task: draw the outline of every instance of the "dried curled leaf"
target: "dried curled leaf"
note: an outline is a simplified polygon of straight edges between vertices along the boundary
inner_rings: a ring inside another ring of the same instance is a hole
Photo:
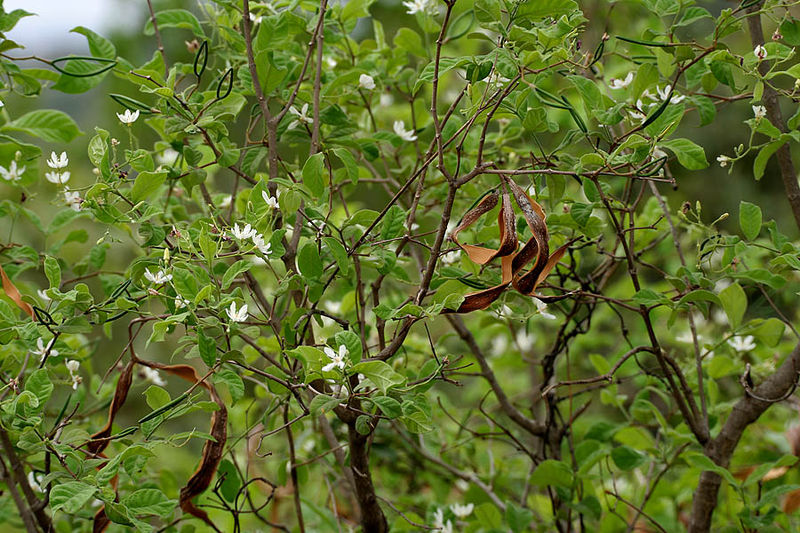
[[[472,208],[467,212],[449,237],[463,250],[473,262],[482,265],[487,264],[497,257],[501,258],[502,277],[499,285],[478,292],[467,294],[457,310],[445,310],[444,312],[466,313],[486,308],[493,302],[511,285],[522,294],[533,296],[538,286],[555,267],[568,248],[569,244],[562,246],[551,255],[549,254],[548,233],[543,208],[512,180],[502,175],[501,187],[503,192],[498,220],[501,244],[497,250],[485,247],[463,244],[458,239],[458,234],[496,206],[498,201],[498,194],[496,190],[487,194]],[[533,235],[531,239],[517,252],[518,241],[515,218],[509,195],[509,188]],[[525,273],[524,268],[533,261],[533,267]]]
[[[2,280],[2,287],[8,297],[27,314],[34,320],[34,312],[32,306],[23,300],[19,291],[9,278],[1,266],[0,267],[0,277]]]

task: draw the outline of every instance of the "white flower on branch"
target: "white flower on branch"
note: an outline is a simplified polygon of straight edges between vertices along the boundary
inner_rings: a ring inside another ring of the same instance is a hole
[[[70,178],[70,171],[58,172],[52,171],[54,172],[47,172],[45,175],[46,179],[53,184],[62,185],[66,184]]]
[[[728,339],[727,343],[737,352],[748,352],[756,348],[756,345],[754,341],[754,337],[752,335],[748,335],[743,337],[739,336],[734,336],[732,339]]]
[[[345,358],[348,356],[349,352],[345,345],[340,345],[338,349],[338,353],[328,346],[324,347],[324,354],[332,361],[326,365],[321,370],[325,372],[333,370],[334,368],[345,369]]]
[[[65,168],[69,162],[68,156],[66,152],[62,152],[59,157],[55,152],[51,152],[50,160],[47,160],[47,164],[50,168],[57,169]]]
[[[412,142],[418,139],[413,130],[406,130],[405,127],[404,121],[395,121],[393,125],[394,132],[405,141]]]
[[[21,179],[21,175],[26,171],[26,167],[18,167],[16,161],[12,160],[9,165],[8,169],[0,165],[0,175],[4,180],[9,181],[17,181]]]
[[[255,234],[252,238],[254,244],[263,255],[268,256],[271,254],[271,243],[265,243],[263,235],[259,234]]]
[[[437,9],[434,1],[428,0],[410,0],[403,2],[403,6],[407,9],[407,14],[413,15],[418,13],[425,14],[435,14]]]
[[[306,102],[299,111],[294,106],[290,107],[289,111],[298,118],[296,118],[288,125],[288,129],[292,129],[296,127],[301,124],[306,124],[310,125],[314,123],[313,118],[308,115],[308,110],[309,106]]]
[[[547,305],[541,300],[537,298],[533,297],[532,299],[537,308],[538,313],[543,317],[549,319],[554,320],[558,317],[552,314],[547,312]]]
[[[715,160],[719,163],[720,167],[726,167],[733,159],[725,155],[719,155]]]
[[[83,200],[78,192],[72,191],[65,187],[64,193],[65,199],[66,204],[75,211],[80,211],[82,204]]]
[[[226,311],[227,314],[231,321],[236,322],[243,322],[247,319],[248,315],[248,308],[247,304],[242,305],[242,307],[237,310],[235,300],[230,306]]]
[[[65,365],[70,374],[72,381],[72,386],[73,390],[77,390],[78,386],[82,381],[82,379],[77,373],[80,367],[80,362],[76,360],[66,360]]]
[[[373,78],[366,74],[361,74],[359,78],[359,86],[364,89],[371,90],[375,89],[376,85]]]
[[[242,229],[239,226],[237,222],[232,230],[232,235],[236,238],[240,240],[244,240],[252,238],[256,234],[256,230],[252,228],[250,224],[246,224]]]
[[[669,97],[672,87],[669,83],[664,87],[663,92],[657,85],[656,90],[659,96],[662,101],[666,101]],[[685,95],[678,95],[677,93],[673,92],[670,102],[676,104],[680,102],[685,99]]]
[[[767,56],[767,52],[765,47],[764,46],[759,44],[754,49],[754,54],[759,61],[765,60]]]
[[[472,513],[474,508],[474,504],[470,503],[465,505],[456,504],[452,504],[450,507],[452,511],[458,518],[462,519],[468,517]]]
[[[757,106],[752,106],[753,113],[756,120],[759,120],[765,117],[767,112],[765,107],[760,105],[755,105]]]
[[[149,269],[150,268],[146,268],[144,275],[147,280],[156,285],[161,285],[171,280],[173,275],[167,274],[162,270],[158,270],[154,275]]]
[[[149,367],[143,366],[141,372],[145,380],[155,385],[160,386],[165,386],[166,383],[157,370]]]
[[[609,81],[609,87],[614,90],[622,89],[628,87],[633,80],[634,76],[634,72],[629,72],[624,79],[611,78]]]
[[[132,111],[127,108],[123,114],[117,113],[118,119],[124,124],[129,125],[133,123],[138,119],[140,112],[139,110]]]
[[[274,209],[279,209],[279,204],[277,198],[272,196],[265,190],[262,193],[262,197],[269,208]]]
[[[42,338],[41,337],[37,339],[37,349],[31,352],[35,355],[38,355],[40,362],[43,361],[49,350],[50,357],[57,357],[59,352],[51,347],[55,343],[55,338],[51,339],[51,341],[45,346]]]

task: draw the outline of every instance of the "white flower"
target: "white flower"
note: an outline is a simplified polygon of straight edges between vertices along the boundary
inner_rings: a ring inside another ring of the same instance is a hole
[[[177,151],[171,148],[167,148],[155,156],[156,162],[160,165],[170,165],[174,164],[179,154]]]
[[[361,74],[359,78],[359,86],[364,89],[371,90],[375,89],[376,85],[373,78],[366,74]]]
[[[546,311],[547,306],[544,302],[537,298],[533,297],[533,300],[537,308],[538,313],[545,318],[554,320],[558,317]]]
[[[149,367],[143,366],[141,372],[145,380],[153,384],[159,386],[163,386],[167,384],[160,375],[157,370]]]
[[[68,157],[66,152],[62,152],[59,157],[55,152],[51,152],[50,160],[47,160],[47,163],[50,168],[57,169],[65,168],[69,162]]]
[[[262,193],[262,197],[266,203],[269,208],[274,209],[278,209],[279,205],[278,201],[276,197],[272,197],[265,189]]]
[[[407,8],[407,14],[413,15],[417,13],[427,14],[435,14],[436,10],[435,3],[430,0],[410,0],[402,2],[403,6]]]
[[[395,133],[404,140],[408,142],[416,141],[417,137],[413,131],[407,130],[406,131],[404,121],[394,121],[393,128]]]
[[[1,99],[0,101],[0,108],[3,108],[5,105],[3,101]]]
[[[764,46],[762,45],[757,45],[754,49],[754,53],[757,58],[759,61],[764,60],[767,56],[767,52]]]
[[[255,234],[252,238],[253,242],[258,249],[263,255],[268,256],[271,254],[271,243],[265,243],[264,238],[261,234]]]
[[[154,274],[149,271],[149,268],[146,268],[144,275],[146,279],[153,283],[157,285],[161,285],[171,280],[173,276],[170,274],[166,274],[163,270],[159,270]]]
[[[289,124],[288,129],[292,129],[301,124],[313,124],[314,120],[308,116],[308,110],[309,106],[308,103],[304,103],[300,111],[299,111],[293,106],[288,110],[298,118],[294,120]]]
[[[456,504],[452,504],[450,507],[453,513],[459,518],[464,518],[470,515],[474,508],[474,504],[470,503],[465,505]]]
[[[263,17],[261,16],[257,16],[253,13],[251,12],[249,15],[250,20],[255,24],[259,24],[262,21]]]
[[[180,295],[177,295],[175,299],[175,308],[178,309],[186,307],[190,307],[189,306],[191,302],[188,299],[184,298]]]
[[[229,195],[224,196],[219,204],[220,209],[221,208],[226,208],[230,206],[232,201],[232,197],[233,196]]]
[[[237,310],[235,301],[230,304],[230,307],[225,310],[231,321],[236,322],[243,322],[247,319],[248,313],[248,308],[247,303]]]
[[[616,78],[611,78],[609,81],[609,87],[614,90],[626,88],[633,81],[634,75],[632,71],[627,74],[625,78],[621,80]]]
[[[41,486],[36,479],[34,472],[29,472],[27,476],[28,483],[31,488],[38,492],[43,492],[43,490]]]
[[[78,192],[73,192],[69,191],[69,189],[65,187],[64,193],[65,201],[69,207],[76,211],[80,211],[83,200]]]
[[[331,362],[323,367],[322,371],[326,372],[335,369],[333,368],[345,369],[345,359],[349,353],[348,348],[344,345],[339,345],[338,353],[328,346],[324,347],[324,352]]]
[[[662,101],[666,101],[669,97],[672,88],[671,84],[667,84],[662,91],[657,85],[656,91]],[[672,97],[671,102],[676,104],[682,101],[685,97],[685,95],[678,95],[677,93],[673,93]]]
[[[332,68],[336,67],[338,63],[336,59],[330,56],[326,56],[325,59],[326,64],[331,68]]]
[[[379,100],[380,106],[385,107],[387,107],[393,104],[394,100],[393,96],[390,94],[386,93],[382,93],[380,96]]]
[[[246,224],[241,230],[237,222],[232,230],[232,233],[234,237],[240,240],[244,240],[248,239],[252,237],[257,233],[255,229],[252,228],[250,224]]]
[[[451,265],[457,263],[461,259],[461,255],[460,250],[457,250],[445,253],[441,258],[442,263],[446,265]]]
[[[66,184],[70,178],[70,174],[69,170],[64,172],[47,172],[45,175],[47,180],[52,183],[60,185]]]
[[[727,343],[735,350],[738,352],[747,352],[752,350],[756,348],[756,344],[754,342],[754,337],[751,335],[744,336],[746,337],[736,336],[731,339],[728,339]]]
[[[753,113],[756,120],[760,120],[766,116],[766,109],[764,106],[756,105],[757,106],[752,106]]]
[[[31,352],[35,355],[39,355],[41,362],[45,357],[49,351],[50,356],[57,357],[59,352],[51,347],[55,341],[55,337],[45,346],[42,338],[41,337],[37,339],[37,349]]]
[[[116,114],[119,120],[124,124],[131,124],[135,122],[138,118],[140,113],[139,110],[133,111],[127,108],[123,114],[118,113]]]
[[[733,159],[725,155],[721,155],[716,158],[716,159],[718,163],[719,163],[721,167],[726,167],[731,160]]]
[[[78,386],[82,381],[81,377],[77,373],[80,367],[80,362],[75,360],[68,360],[64,363],[66,367],[69,372],[72,379],[72,386],[73,390],[76,390]]]
[[[51,298],[47,295],[45,290],[40,289],[36,291],[38,295],[43,301],[47,302],[51,300]]]
[[[488,79],[488,84],[494,86],[506,83],[510,81],[510,79],[502,75],[496,70],[492,70],[492,71]]]
[[[647,118],[645,114],[636,109],[637,110],[632,110],[628,111],[628,114],[630,118],[641,123],[643,123],[646,119]]]
[[[443,533],[452,533],[452,523],[449,519],[445,524],[444,521],[444,517],[442,509],[437,509],[434,513],[434,521],[433,526],[437,529]]]
[[[521,352],[525,352],[529,351],[534,345],[535,338],[532,334],[528,334],[525,330],[521,329],[515,334],[515,340]]]
[[[21,179],[21,175],[26,171],[26,167],[17,167],[16,161],[12,160],[10,164],[8,169],[0,165],[0,175],[4,180],[9,181],[16,181]]]

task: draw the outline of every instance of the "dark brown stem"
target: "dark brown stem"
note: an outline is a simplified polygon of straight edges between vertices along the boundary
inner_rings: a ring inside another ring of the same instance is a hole
[[[372,479],[369,463],[368,436],[360,434],[356,429],[355,419],[348,421],[348,435],[349,439],[351,468],[357,496],[361,512],[361,525],[365,533],[383,533],[388,531],[388,522],[378,501]]]
[[[10,463],[10,476],[20,487],[28,505],[35,516],[39,526],[43,531],[48,532],[52,530],[51,520],[44,508],[43,502],[37,497],[30,485],[26,476],[23,465],[14,449],[10,439],[8,433],[4,428],[0,427],[0,443]]]
[[[800,188],[798,184],[796,172],[792,160],[789,144],[788,142],[776,151],[776,156],[785,192],[798,228],[800,228]],[[762,101],[767,113],[767,119],[782,132],[787,132],[787,128],[781,113],[777,92],[769,83],[765,83],[762,97]],[[764,37],[760,14],[757,12],[761,7],[761,2],[748,9],[747,22],[753,47],[764,45]],[[769,71],[769,65],[767,61],[761,61],[758,65],[758,70],[762,77],[766,76]]]
[[[165,79],[169,70],[167,59],[161,36],[156,19],[155,13],[152,4],[151,0],[147,0],[148,7],[150,14],[150,18],[153,26],[154,32],[157,42],[158,49],[162,58],[165,68]]]
[[[26,530],[29,533],[38,533],[38,531],[30,508],[23,502],[10,471],[0,456],[0,478],[6,485],[18,510]]]
[[[798,344],[776,372],[754,389],[752,394],[747,394],[736,403],[718,436],[706,444],[704,452],[710,459],[723,468],[728,468],[732,456],[745,429],[754,422],[778,399],[785,397],[787,391],[795,388],[800,370],[800,344]],[[719,474],[709,471],[705,471],[701,474],[698,486],[694,494],[691,518],[688,531],[692,533],[710,532],[713,513],[716,506],[721,479]]]

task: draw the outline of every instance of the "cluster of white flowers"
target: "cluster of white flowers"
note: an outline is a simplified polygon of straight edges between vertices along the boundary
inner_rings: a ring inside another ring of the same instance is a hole
[[[644,122],[650,109],[669,99],[671,104],[675,104],[679,103],[685,99],[686,95],[680,95],[673,91],[671,84],[667,84],[662,88],[656,85],[656,95],[654,95],[647,89],[641,93],[641,98],[637,99],[635,109],[628,111],[629,117],[640,122]],[[672,93],[671,100],[669,94]],[[611,87],[614,88],[623,88],[621,87]]]
[[[290,107],[289,111],[298,118],[296,118],[288,125],[288,129],[292,129],[296,127],[301,124],[305,124],[312,125],[314,122],[313,118],[308,115],[309,103],[304,103],[299,112],[295,106]]]
[[[73,390],[77,390],[78,387],[82,381],[82,378],[77,374],[79,370],[80,366],[80,362],[76,360],[66,360],[65,365],[70,374],[72,381],[72,386]]]
[[[236,303],[234,300],[230,305],[230,307],[226,309],[226,312],[231,321],[236,322],[243,322],[247,319],[248,315],[248,304],[241,305],[243,306],[237,310]]]
[[[404,121],[394,121],[393,128],[395,133],[403,140],[409,142],[414,142],[417,138],[413,130],[406,130],[405,127]]]
[[[266,243],[262,234],[261,234],[249,224],[245,224],[241,229],[237,223],[235,223],[231,232],[234,237],[239,240],[243,240],[252,239],[253,243],[261,253],[268,257],[271,253],[271,243]],[[269,201],[267,201],[268,205],[271,205]],[[275,200],[271,197],[268,197],[272,200]]]
[[[44,360],[48,353],[53,357],[57,357],[59,353],[58,351],[52,348],[55,341],[55,337],[46,345],[41,337],[37,339],[37,349],[32,351],[33,355],[38,355],[40,362]]]
[[[8,169],[0,165],[0,177],[7,181],[11,181],[11,182],[20,180],[23,173],[25,172],[26,168],[25,166],[19,167],[18,168],[16,160],[12,160],[9,165]]]
[[[754,105],[756,106],[751,106],[756,120],[759,120],[765,117],[767,112],[765,107],[760,105]]]
[[[138,119],[140,112],[139,110],[131,111],[130,109],[126,109],[123,114],[117,113],[118,120],[124,124],[129,125],[133,123]]]
[[[80,211],[82,207],[83,200],[78,192],[74,191],[70,191],[68,187],[65,187],[64,192],[65,201],[67,205],[75,211]]]
[[[339,345],[338,353],[328,346],[324,347],[324,354],[332,361],[326,365],[321,370],[325,372],[333,370],[334,368],[345,369],[345,360],[349,353],[348,348],[344,345]]]
[[[161,285],[168,282],[172,279],[172,274],[167,274],[162,270],[158,270],[154,275],[147,267],[144,274],[144,275],[147,280],[156,285]]]
[[[47,165],[54,171],[47,172],[45,176],[48,181],[54,184],[63,185],[69,181],[70,177],[70,172],[65,170],[69,163],[67,152],[62,152],[59,157],[55,152],[51,152],[50,160],[47,160]]]

